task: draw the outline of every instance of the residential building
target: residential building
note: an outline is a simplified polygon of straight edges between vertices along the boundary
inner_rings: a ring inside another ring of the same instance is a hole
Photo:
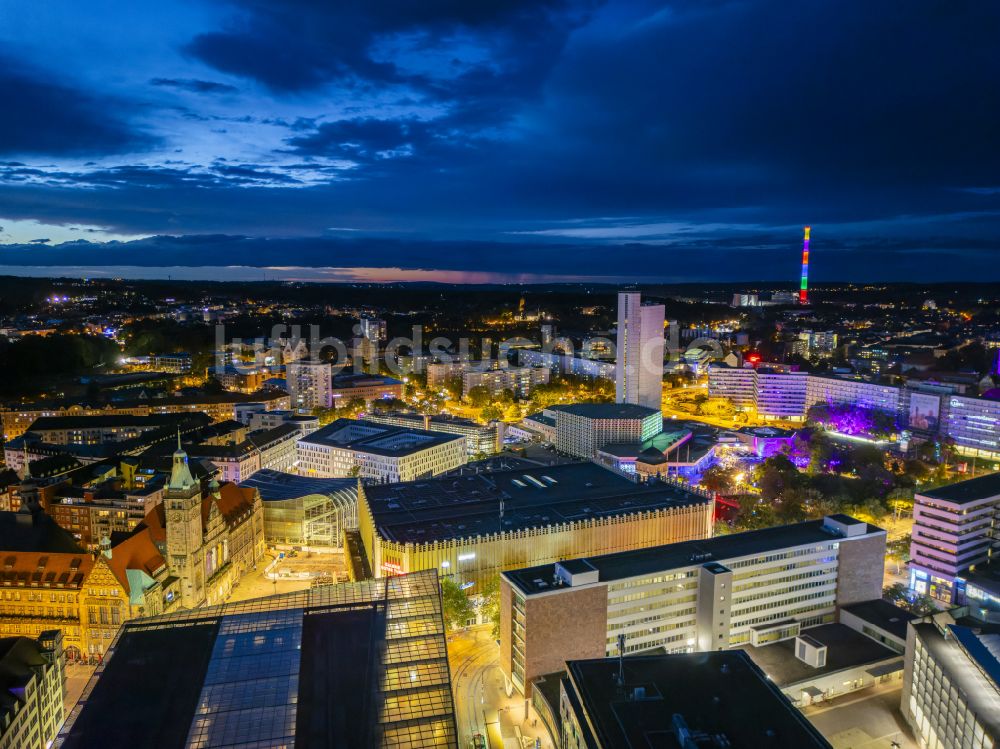
[[[0,639],[0,692],[3,696],[0,706],[0,749],[48,749],[64,719],[65,679],[66,681],[62,636],[60,630],[49,630],[41,633],[38,640],[26,637],[11,637]]]
[[[504,422],[494,421],[486,425],[470,420],[443,414],[435,415],[395,412],[386,414],[371,413],[366,415],[366,420],[377,423],[435,432],[465,436],[467,452],[470,460],[498,453],[503,449],[503,442],[506,429]]]
[[[708,372],[708,395],[713,398],[719,397],[729,399],[737,410],[753,410],[756,400],[756,387],[755,372],[752,367],[733,367],[721,362],[709,365]]]
[[[458,748],[438,577],[433,570],[402,577],[314,587],[308,590],[156,617],[124,626],[108,659],[60,731],[54,746],[64,749],[131,749],[142,746],[256,747],[295,746]]]
[[[1000,518],[1000,474],[990,474],[939,488],[917,492],[914,499],[913,524],[910,549],[910,588],[919,595],[928,595],[949,604],[958,603],[960,593],[956,581],[964,570],[986,562],[992,557],[1000,539],[996,538],[997,523]]]
[[[945,612],[909,625],[906,647],[903,693],[900,707],[904,717],[916,736],[919,746],[929,749],[985,749],[1000,745],[1000,671],[997,653],[1000,648],[1000,629],[965,626],[956,622]]]
[[[793,367],[772,363],[736,368],[723,363],[716,363],[709,366],[709,397],[727,397],[738,410],[756,410],[759,417],[769,420],[782,420],[801,421],[805,416],[807,393],[807,373],[797,370]]]
[[[460,378],[474,366],[472,362],[465,360],[458,361],[438,362],[431,362],[426,365],[427,380],[428,388],[434,391],[438,391],[446,386],[449,381],[456,378]],[[493,368],[495,363],[486,366]]]
[[[640,292],[619,292],[618,297],[617,357],[616,374],[616,402],[634,404],[657,410],[661,410],[664,349],[664,326],[665,314],[663,305],[642,304]]]
[[[241,483],[262,469],[270,469],[280,471],[290,471],[295,464],[297,444],[303,433],[295,423],[286,422],[270,429],[252,432],[239,442],[219,444],[203,443],[188,447],[188,451],[191,456],[210,462],[219,469],[223,481]]]
[[[312,477],[331,478],[357,477],[384,483],[407,481],[438,475],[467,463],[467,451],[464,436],[387,425],[364,420],[339,419],[299,440],[296,444],[299,474]]]
[[[447,477],[410,483],[362,486],[358,498],[359,533],[372,571],[381,576],[432,568],[469,587],[473,594],[502,569],[537,564],[549,564],[564,557],[640,548],[663,542],[705,538],[711,533],[713,501],[709,494],[672,481],[641,485],[592,463],[580,463]]]
[[[676,747],[783,747],[799,749],[830,749],[831,745],[775,686],[765,673],[742,651],[712,653],[634,656],[623,660],[599,658],[567,662],[565,676],[558,681],[558,746],[564,749],[630,749],[649,746]]]
[[[173,396],[158,398],[147,398],[99,403],[64,402],[21,404],[0,409],[0,419],[3,425],[4,438],[8,441],[20,436],[36,421],[43,417],[77,416],[82,417],[105,416],[146,416],[158,414],[207,414],[212,422],[234,419],[234,410],[239,405],[252,402],[263,403],[266,410],[280,410],[289,408],[289,398],[286,393],[278,391],[266,391],[251,394],[235,393],[225,393],[209,395]]]
[[[561,452],[588,459],[592,459],[603,446],[613,443],[640,443],[659,433],[664,425],[660,409],[629,403],[580,403],[553,406],[545,410],[546,415],[551,414],[555,421],[555,448]]]
[[[598,556],[561,557],[561,561],[501,572],[501,668],[523,694],[530,692],[532,681],[571,660],[617,654],[619,635],[626,635],[625,654],[661,649],[667,652],[704,652],[751,645],[759,646],[797,637],[808,628],[834,622],[838,607],[881,597],[886,531],[841,514],[824,519],[731,535],[637,549]]]
[[[806,411],[814,405],[823,403],[852,405],[863,408],[882,411],[891,414],[898,414],[900,407],[900,391],[898,387],[872,381],[858,377],[841,377],[829,375],[808,374],[806,384],[806,396],[804,406]]]
[[[387,339],[387,333],[386,320],[367,316],[362,316],[359,322],[361,336],[377,345],[383,342]]]
[[[801,421],[804,417],[807,383],[807,373],[785,367],[759,366],[754,369],[756,398],[755,407],[759,417],[769,420]]]
[[[541,367],[509,367],[486,371],[467,371],[462,376],[462,398],[468,397],[471,390],[476,387],[485,387],[491,396],[495,396],[508,389],[518,398],[527,398],[537,385],[548,383],[550,376],[550,368]]]
[[[31,438],[50,445],[93,445],[126,443],[152,433],[161,432],[175,434],[179,428],[186,432],[209,425],[212,421],[203,414],[177,414],[170,413],[139,416],[121,414],[101,416],[70,416],[44,417],[37,419],[25,431]]]
[[[616,377],[617,363],[598,359],[575,356],[558,352],[547,352],[523,348],[517,350],[517,359],[520,366],[525,367],[546,367],[553,371],[561,374],[593,379],[599,378],[613,381]]]
[[[403,384],[400,380],[384,376],[360,374],[339,375],[333,379],[331,394],[333,403],[336,407],[340,407],[352,400],[359,399],[368,402],[383,399],[401,399]]]
[[[192,357],[189,353],[182,352],[178,353],[168,353],[156,354],[151,356],[151,364],[153,369],[160,371],[178,373],[189,373],[192,368]]]
[[[241,487],[255,489],[260,495],[263,507],[265,541],[270,546],[312,548],[343,548],[345,531],[357,529],[357,480],[352,478],[316,478],[263,469],[242,483]]]
[[[150,509],[161,500],[166,484],[159,474],[156,479],[139,486],[125,487],[119,479],[110,479],[95,485],[78,486],[68,481],[55,485],[44,503],[46,510],[59,526],[71,533],[78,544],[92,552],[97,551],[103,538],[110,538],[115,534],[127,534],[132,532],[143,520]]]
[[[286,368],[286,380],[291,404],[294,409],[311,411],[316,408],[329,408],[332,403],[331,366],[329,362],[310,361],[303,358],[289,362]]]

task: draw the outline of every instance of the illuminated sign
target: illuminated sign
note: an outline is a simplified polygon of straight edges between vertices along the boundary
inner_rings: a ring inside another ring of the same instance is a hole
[[[467,554],[462,554],[458,556],[458,561],[467,561],[471,560],[475,558],[475,553],[465,553]]]
[[[399,563],[389,562],[383,562],[381,566],[382,574],[390,576],[402,574],[402,568]]]

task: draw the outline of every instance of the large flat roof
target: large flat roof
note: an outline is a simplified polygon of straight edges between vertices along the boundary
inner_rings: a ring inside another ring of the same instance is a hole
[[[390,541],[422,543],[479,536],[586,520],[712,502],[708,496],[674,483],[637,484],[609,470],[592,463],[572,463],[556,466],[536,467],[471,475],[442,477],[419,481],[363,487],[379,536]],[[500,517],[501,500],[503,504],[503,521]]]
[[[130,621],[122,627],[105,659],[58,736],[55,745],[70,749],[95,746],[111,749],[154,745],[161,748],[258,746],[367,747],[407,746],[413,749],[458,745],[436,571],[425,571],[409,575],[313,588],[305,591]]]
[[[325,495],[330,496],[344,492],[356,493],[357,479],[351,478],[319,478],[297,475],[269,469],[261,469],[239,485],[258,489],[263,502],[293,499],[310,495]]]
[[[964,504],[1000,496],[1000,473],[994,473],[926,491],[917,491],[917,495],[931,499],[938,499],[958,504]]]
[[[599,574],[599,581],[606,582],[654,573],[666,570],[699,565],[712,561],[725,563],[726,559],[734,559],[774,550],[798,546],[823,543],[842,538],[825,529],[823,520],[814,520],[795,524],[779,526],[736,534],[717,536],[709,539],[689,541],[584,558]],[[504,576],[526,594],[540,593],[552,590],[551,582],[555,576],[555,564],[550,564],[502,572]],[[879,528],[869,525],[866,533],[884,532]]]
[[[796,658],[794,638],[760,647],[746,645],[742,647],[762,670],[781,688],[827,674],[850,668],[897,658],[902,662],[903,656],[855,630],[837,622],[803,630],[801,634],[827,647],[827,657],[824,667],[814,667]]]
[[[675,715],[692,731],[712,735],[725,735],[732,747],[767,747],[771,749],[829,749],[830,745],[812,725],[741,650],[703,653],[627,657],[623,659],[624,688],[616,682],[620,662],[616,659],[569,661],[570,685],[595,732],[597,741],[604,749],[679,748]]]
[[[372,421],[341,418],[302,438],[299,443],[312,444],[354,450],[367,453],[392,457],[399,457],[413,454],[429,448],[460,440],[465,440],[464,436],[380,423]]]
[[[917,618],[915,615],[883,599],[877,599],[848,605],[843,607],[843,609],[863,620],[877,626],[905,641],[908,622]]]
[[[575,404],[555,405],[551,406],[546,410],[568,413],[593,419],[643,419],[660,412],[656,409],[629,403],[573,403]]]

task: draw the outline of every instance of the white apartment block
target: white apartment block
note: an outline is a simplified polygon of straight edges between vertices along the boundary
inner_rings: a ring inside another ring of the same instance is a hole
[[[721,363],[708,366],[708,393],[710,397],[720,397],[729,399],[738,410],[748,410],[753,408],[756,401],[756,385],[755,370],[750,367],[732,367]]]
[[[286,380],[292,408],[296,409],[311,410],[318,407],[329,408],[332,402],[331,364],[322,362],[313,362],[299,359],[288,363],[286,367]]]
[[[634,404],[661,410],[664,349],[664,332],[665,310],[663,305],[642,304],[640,292],[620,292],[618,298],[616,389],[616,402]]]
[[[866,408],[879,410],[894,414],[898,412],[900,404],[900,389],[894,386],[875,383],[859,379],[851,379],[820,375],[808,374],[806,388],[805,411],[818,403],[850,404]]]
[[[985,562],[993,556],[997,542],[994,536],[1000,523],[1000,474],[992,474],[915,494],[910,552],[910,588],[916,592],[949,603],[958,603],[959,595],[955,582],[962,572],[971,566]]]
[[[328,478],[339,478],[357,476],[382,483],[409,481],[436,475],[458,468],[467,462],[466,442],[464,436],[397,427],[373,422],[339,419],[298,441],[297,447],[298,471],[300,475]]]
[[[759,418],[798,421],[804,419],[807,382],[807,374],[803,372],[793,371],[782,368],[758,367],[755,371],[756,407]]]
[[[560,353],[525,349],[519,349],[517,354],[519,364],[523,367],[543,366],[559,373],[588,378],[601,378],[611,380],[616,378],[616,363]]]
[[[505,390],[511,390],[518,398],[526,398],[537,385],[550,382],[550,369],[543,367],[519,367],[498,369],[489,371],[467,371],[462,375],[463,397],[467,397],[471,389],[475,387],[485,387],[489,392],[491,396],[495,396]]]
[[[551,415],[555,422],[555,448],[561,452],[586,459],[592,459],[600,448],[613,443],[639,443],[654,436],[662,431],[663,425],[662,413],[659,408],[654,409],[634,404],[582,403],[553,406],[545,410],[545,415]]]
[[[431,362],[426,365],[427,383],[430,389],[435,390],[442,388],[451,380],[455,378],[460,378],[467,372],[472,370],[474,365],[469,361],[452,361],[448,362]]]

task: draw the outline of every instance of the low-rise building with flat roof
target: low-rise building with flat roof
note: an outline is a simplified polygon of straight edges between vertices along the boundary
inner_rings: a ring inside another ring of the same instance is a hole
[[[479,586],[504,569],[552,562],[569,557],[642,548],[664,542],[706,538],[711,532],[712,496],[676,482],[638,484],[592,462],[456,476],[398,484],[363,486],[359,495],[358,523],[365,549],[376,575],[388,575],[433,568],[478,592]]]
[[[332,377],[331,399],[335,407],[341,407],[348,402],[354,399],[362,399],[368,402],[381,399],[402,399],[403,385],[402,381],[386,376],[363,374],[345,374]]]
[[[567,663],[567,677],[561,680],[559,710],[559,746],[565,749],[638,749],[642,747],[769,747],[785,749],[830,749],[830,744],[800,712],[794,708],[762,671],[741,651],[690,654],[654,655],[614,659],[575,660]]]
[[[845,515],[832,515],[826,519],[597,556],[586,556],[520,569],[509,569],[501,574],[501,668],[521,691],[529,691],[533,679],[558,669],[567,660],[618,654],[618,635],[626,635],[626,654],[661,649],[669,653],[719,650],[751,644],[758,646],[794,638],[807,628],[835,622],[838,607],[880,597],[886,532]]]

